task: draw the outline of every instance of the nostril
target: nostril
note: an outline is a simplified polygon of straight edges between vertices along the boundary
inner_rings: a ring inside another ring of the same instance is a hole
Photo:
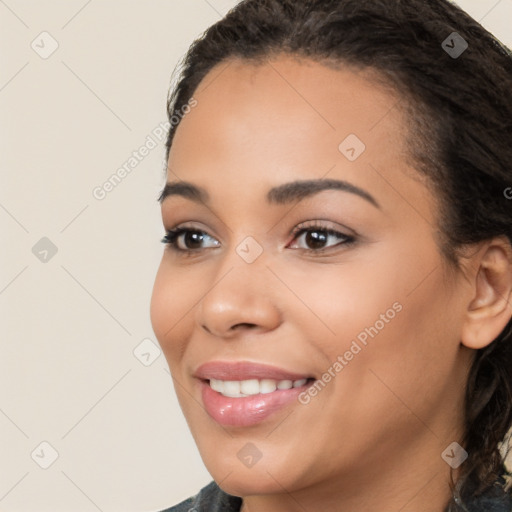
[[[257,327],[256,324],[248,323],[240,323],[231,327],[232,330],[236,329],[240,327],[244,327],[253,328]]]

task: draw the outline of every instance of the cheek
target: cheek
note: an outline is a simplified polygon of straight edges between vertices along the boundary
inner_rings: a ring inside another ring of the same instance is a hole
[[[286,309],[293,313],[294,321],[300,323],[302,328],[322,351],[333,355],[349,348],[351,340],[375,324],[382,330],[381,314],[386,320],[393,319],[399,306],[392,307],[401,298],[397,281],[396,262],[388,268],[375,258],[372,262],[359,261],[355,259],[339,265],[320,265],[316,268],[302,266],[283,268],[280,273],[295,295],[289,294]]]
[[[362,415],[375,421],[385,418],[389,431],[401,431],[404,439],[428,432],[427,424],[436,432],[443,433],[446,425],[439,417],[439,411],[445,410],[446,404],[451,403],[456,411],[460,398],[459,393],[464,385],[464,372],[458,371],[459,342],[452,316],[453,310],[443,290],[442,276],[433,275],[411,294],[402,296],[399,300],[403,308],[375,337],[371,337],[353,368],[354,377],[350,391]]]
[[[167,262],[164,255],[156,276],[153,288],[150,307],[150,316],[153,329],[166,358],[170,365],[176,362],[183,350],[188,335],[191,328],[191,318],[193,318],[194,307],[205,293],[203,281],[195,272],[188,272],[182,269],[178,270]]]
[[[383,402],[397,400],[385,384],[389,382],[391,388],[415,401],[418,396],[425,406],[438,399],[443,386],[450,380],[450,373],[455,365],[459,346],[456,320],[454,316],[455,305],[450,301],[451,293],[443,278],[439,256],[432,245],[408,254],[406,247],[389,255],[375,253],[372,262],[355,259],[346,265],[317,267],[314,275],[289,269],[286,281],[304,304],[296,300],[294,306],[290,298],[290,308],[295,310],[295,319],[323,357],[318,359],[317,370],[326,372],[342,356],[343,370],[339,365],[331,372],[345,377],[333,379],[337,382],[331,389],[340,395],[364,398],[360,403],[378,405]],[[375,381],[371,393],[363,392],[371,380]],[[430,379],[435,383],[424,386]]]

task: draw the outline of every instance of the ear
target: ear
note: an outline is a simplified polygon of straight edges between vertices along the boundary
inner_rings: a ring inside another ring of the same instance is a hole
[[[468,306],[461,333],[461,341],[467,348],[480,349],[490,344],[504,329],[512,317],[512,247],[507,238],[499,237],[488,241],[475,256],[472,263],[476,266],[476,273],[472,272],[472,298]]]

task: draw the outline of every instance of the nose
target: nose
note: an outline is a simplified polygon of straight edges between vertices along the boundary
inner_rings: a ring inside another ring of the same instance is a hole
[[[224,259],[217,269],[208,290],[198,305],[196,312],[196,322],[198,326],[213,336],[225,338],[232,338],[244,331],[266,332],[276,328],[281,324],[282,316],[276,303],[275,288],[272,287],[272,274],[266,267],[264,256],[251,263],[247,263],[233,250]]]

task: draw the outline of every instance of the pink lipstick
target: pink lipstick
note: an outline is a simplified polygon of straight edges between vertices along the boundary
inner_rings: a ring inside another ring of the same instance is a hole
[[[298,395],[310,386],[315,379],[307,374],[278,368],[270,365],[246,362],[213,361],[201,365],[193,375],[200,380],[202,401],[209,415],[220,424],[226,426],[245,427],[254,425],[264,420],[276,412],[297,401]]]

